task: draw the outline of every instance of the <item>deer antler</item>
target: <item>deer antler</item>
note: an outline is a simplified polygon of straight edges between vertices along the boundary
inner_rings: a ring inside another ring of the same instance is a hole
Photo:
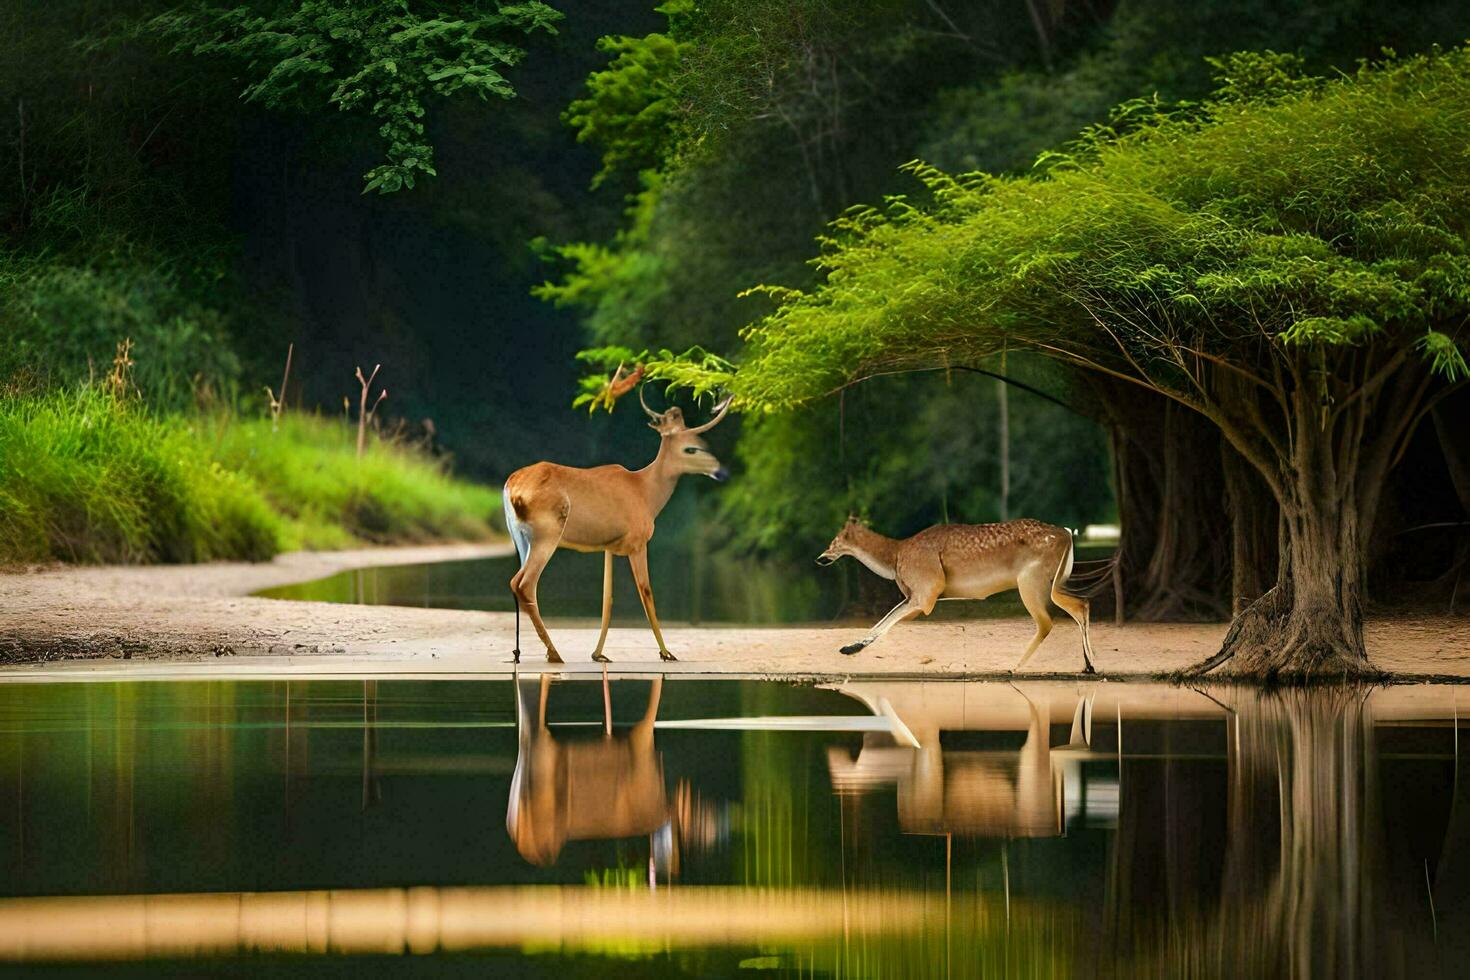
[[[644,366],[640,364],[635,365],[634,369],[626,375],[623,374],[623,366],[621,362],[608,385],[607,393],[610,407],[615,400],[621,397],[638,384],[644,374]]]
[[[660,413],[656,412],[647,405],[644,395],[643,386],[639,384],[638,389],[638,395],[640,403],[643,409],[650,418],[656,422],[661,420],[662,416]]]
[[[724,400],[716,406],[714,417],[709,421],[688,431],[692,433],[697,434],[704,432],[712,428],[720,422],[728,412],[733,400],[733,395],[727,395]]]

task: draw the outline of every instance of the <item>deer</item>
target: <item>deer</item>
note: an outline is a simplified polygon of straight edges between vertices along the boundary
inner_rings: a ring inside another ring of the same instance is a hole
[[[1094,673],[1089,632],[1089,600],[1061,591],[1073,568],[1073,542],[1070,530],[1029,519],[977,525],[949,524],[933,526],[905,539],[888,538],[851,516],[816,562],[824,567],[844,556],[853,556],[875,574],[897,583],[904,598],[859,641],[842,647],[842,654],[855,655],[882,637],[898,623],[931,612],[939,599],[983,599],[1006,590],[1017,590],[1037,629],[1012,672],[1020,671],[1053,628],[1048,599],[1074,618],[1081,630],[1084,673]]]
[[[695,427],[687,426],[677,405],[659,413],[650,408],[640,387],[639,401],[661,439],[658,453],[650,464],[634,472],[614,463],[585,469],[541,461],[513,472],[505,482],[502,494],[507,527],[518,553],[521,565],[509,583],[517,611],[514,662],[520,663],[520,612],[524,608],[546,650],[548,664],[564,663],[543,622],[537,602],[537,583],[556,548],[605,553],[601,629],[591,660],[603,663],[611,662],[603,653],[611,616],[613,556],[626,556],[662,661],[678,660],[668,649],[661,632],[648,573],[647,547],[655,529],[655,520],[670,499],[681,477],[698,474],[724,483],[729,474],[701,437],[724,419],[733,398],[727,397],[717,405],[710,420]]]

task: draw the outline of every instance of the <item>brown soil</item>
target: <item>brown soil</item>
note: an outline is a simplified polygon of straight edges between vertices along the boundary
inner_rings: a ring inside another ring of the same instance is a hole
[[[283,555],[270,563],[140,567],[56,567],[0,574],[0,669],[0,678],[159,674],[164,665],[197,663],[181,670],[188,674],[334,673],[509,673],[514,625],[513,614],[295,602],[250,597],[255,590],[319,577],[355,567],[505,555],[508,544],[440,546]],[[646,628],[614,628],[605,648],[615,672],[659,671],[801,677],[872,675],[1002,675],[1013,666],[1033,630],[1028,618],[901,624],[883,640],[854,657],[841,655],[837,648],[861,635],[861,627],[670,628],[665,637],[681,663],[663,665]],[[1470,621],[1463,617],[1419,615],[1369,620],[1368,656],[1382,670],[1413,677],[1470,678]],[[1099,621],[1092,626],[1098,672],[1121,679],[1183,669],[1216,652],[1226,629],[1223,624],[1132,624],[1122,627]],[[1063,617],[1026,669],[1032,675],[1070,675],[1082,667],[1077,629]],[[583,622],[563,626],[550,619],[553,635],[573,672],[601,669],[587,659],[597,634]],[[537,669],[545,662],[528,622],[523,624],[524,669]]]

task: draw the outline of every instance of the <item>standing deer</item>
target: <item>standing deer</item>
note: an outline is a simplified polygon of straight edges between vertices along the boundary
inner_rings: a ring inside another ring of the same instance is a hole
[[[856,654],[901,621],[931,612],[938,599],[981,599],[1016,588],[1037,629],[1013,671],[1021,669],[1052,629],[1048,598],[1069,614],[1081,628],[1085,673],[1092,673],[1088,600],[1063,592],[1059,586],[1071,575],[1074,547],[1069,530],[1028,519],[981,525],[937,525],[906,539],[887,538],[851,517],[816,562],[824,566],[850,554],[879,576],[896,582],[904,597],[861,641],[840,648],[843,654]]]
[[[509,584],[518,606],[515,661],[519,663],[519,612],[524,607],[547,652],[548,663],[563,663],[546,629],[537,604],[537,583],[552,553],[559,547],[605,553],[601,631],[591,659],[608,663],[602,652],[608,631],[612,604],[613,555],[627,556],[645,613],[664,661],[675,661],[661,634],[648,575],[647,545],[655,530],[655,519],[669,500],[681,476],[698,473],[722,482],[729,475],[700,436],[718,424],[730,409],[730,397],[718,405],[710,421],[692,428],[686,427],[678,406],[659,414],[648,407],[640,387],[639,400],[661,438],[659,453],[649,465],[635,472],[615,464],[582,469],[542,461],[516,471],[504,482],[503,499],[507,525],[522,563]]]

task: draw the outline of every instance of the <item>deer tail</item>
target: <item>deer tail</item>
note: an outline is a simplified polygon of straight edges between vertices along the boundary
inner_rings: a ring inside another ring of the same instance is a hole
[[[1071,574],[1074,562],[1074,540],[1069,530],[1067,536],[1067,545],[1065,553],[1060,561],[1051,586],[1051,592],[1055,592],[1067,581]]]
[[[530,536],[529,529],[519,518],[512,500],[512,491],[508,485],[502,489],[502,494],[506,527],[516,547],[521,565],[524,566],[528,556],[530,545]]]

